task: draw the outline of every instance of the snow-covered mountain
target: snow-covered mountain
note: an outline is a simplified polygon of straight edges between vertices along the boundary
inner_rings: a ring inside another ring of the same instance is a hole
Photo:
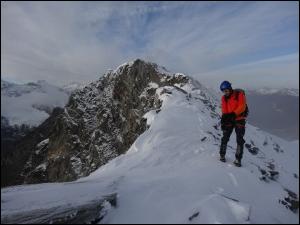
[[[16,84],[1,80],[1,116],[5,117],[8,121],[10,126],[16,125],[20,125],[25,124],[29,126],[37,126],[43,122],[50,114],[55,107],[64,107],[68,100],[69,95],[63,89],[50,84],[45,81],[39,80],[41,81],[26,83],[28,84]]]
[[[137,60],[132,63],[128,63],[109,73],[98,81],[73,94],[63,112],[57,113],[59,119],[51,117],[56,125],[52,132],[57,131],[55,135],[44,134],[35,144],[34,153],[36,158],[30,158],[42,164],[34,164],[36,171],[46,171],[46,176],[52,162],[43,156],[53,154],[61,163],[69,161],[69,167],[58,167],[56,171],[62,173],[74,170],[79,174],[92,164],[93,160],[98,157],[93,148],[103,155],[111,153],[108,162],[87,176],[72,182],[15,186],[1,189],[1,223],[8,223],[137,223],[299,223],[299,152],[299,142],[288,142],[255,128],[247,123],[245,151],[241,169],[233,166],[235,150],[235,139],[234,134],[229,143],[227,155],[227,163],[220,162],[218,153],[221,135],[219,120],[219,102],[202,84],[182,74],[165,74],[159,70],[157,65]],[[72,155],[76,148],[65,152],[71,142],[60,145],[58,139],[65,139],[64,129],[70,127],[66,130],[71,133],[82,129],[91,139],[84,140],[78,133],[74,140],[78,150],[81,144],[90,151],[76,152],[78,160]],[[114,146],[123,147],[127,143],[128,147],[115,154]],[[122,143],[123,145],[110,145],[110,151],[104,151],[110,143]],[[95,108],[101,108],[106,111],[94,114]],[[50,148],[59,147],[62,156]],[[81,110],[82,114],[77,115],[76,109]],[[130,131],[137,135],[129,135]],[[107,137],[105,142],[102,137]]]
[[[252,89],[248,89],[247,92],[254,94],[272,95],[273,94],[287,95],[299,97],[299,89],[291,88],[270,88],[264,87],[266,88]]]

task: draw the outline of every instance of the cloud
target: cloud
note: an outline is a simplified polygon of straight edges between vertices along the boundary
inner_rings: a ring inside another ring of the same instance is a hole
[[[138,57],[158,63],[173,71],[196,75],[204,74],[236,65],[257,61],[282,55],[297,53],[299,46],[299,4],[295,2],[3,2],[1,6],[1,75],[8,80],[23,82],[34,80],[43,79],[56,84],[69,83],[73,81],[89,81],[97,79],[108,69]]]
[[[299,34],[298,34],[296,10],[292,10],[288,7],[282,7],[275,2],[275,7],[269,3],[262,4],[258,3],[253,5],[239,3],[235,3],[230,7],[214,7],[205,10],[201,13],[196,13],[199,9],[195,7],[195,10],[185,9],[172,20],[171,18],[162,17],[154,26],[159,28],[154,30],[151,40],[154,40],[149,45],[149,52],[154,50],[154,55],[158,55],[163,51],[176,58],[181,62],[180,66],[191,73],[200,72],[204,72],[221,68],[230,64],[238,64],[248,60],[257,60],[258,54],[262,55],[275,49],[279,52],[287,48],[292,48],[297,52]],[[283,30],[284,21],[287,23],[295,23],[294,29]],[[159,54],[155,54],[156,48]],[[161,26],[158,24],[166,24]],[[268,57],[273,57],[273,54]]]
[[[114,62],[125,60],[120,53],[117,45],[104,43],[98,41],[95,34],[95,29],[89,24],[98,19],[103,15],[99,12],[100,17],[96,18],[87,11],[83,10],[81,5],[69,3],[33,3],[29,4],[23,3],[13,3],[8,2],[6,7],[1,12],[2,19],[1,30],[3,37],[1,44],[1,74],[5,76],[9,76],[16,80],[23,81],[29,80],[44,79],[48,80],[54,83],[68,82],[74,80],[82,81],[96,78],[100,76],[99,72],[104,72],[103,68],[113,65]],[[100,22],[96,25],[101,26]]]
[[[290,54],[269,59],[248,63],[213,71],[207,73],[201,74],[201,81],[206,84],[206,85],[215,89],[219,89],[220,83],[224,80],[228,80],[236,87],[252,89],[255,88],[271,87],[276,88],[299,88],[299,54]]]

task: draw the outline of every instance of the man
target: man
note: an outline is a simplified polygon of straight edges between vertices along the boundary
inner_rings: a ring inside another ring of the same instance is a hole
[[[227,144],[234,128],[236,133],[237,147],[236,151],[234,164],[239,167],[241,166],[241,161],[243,154],[243,150],[245,142],[243,138],[245,133],[245,126],[246,122],[245,118],[246,104],[246,100],[245,95],[243,91],[233,90],[230,83],[227,81],[223,81],[220,86],[221,91],[224,93],[221,100],[222,115],[221,122],[221,127],[223,132],[223,136],[221,141],[220,152],[220,159],[222,162],[226,162],[225,156],[226,152]]]

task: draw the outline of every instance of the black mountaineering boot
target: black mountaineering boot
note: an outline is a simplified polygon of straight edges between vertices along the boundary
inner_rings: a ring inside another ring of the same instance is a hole
[[[220,161],[222,162],[226,162],[225,155],[220,155]]]
[[[235,166],[240,167],[241,167],[241,160],[237,159],[233,162]]]

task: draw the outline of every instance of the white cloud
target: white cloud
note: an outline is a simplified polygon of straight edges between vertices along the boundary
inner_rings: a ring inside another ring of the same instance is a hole
[[[67,83],[74,81],[84,81],[95,80],[109,68],[113,68],[122,63],[139,57],[158,63],[173,71],[191,74],[201,74],[234,65],[255,61],[259,58],[268,58],[297,51],[299,44],[299,4],[294,2],[256,2],[252,3],[238,2],[5,2],[1,7],[1,73],[4,78],[16,81],[23,81],[43,79],[56,84]],[[289,48],[289,52],[281,52]]]
[[[235,87],[246,88],[261,88],[265,87],[286,88],[299,88],[299,54],[290,54],[292,55],[287,55],[245,64],[240,65],[209,72],[199,75],[195,75],[198,79],[205,83],[209,86],[215,89],[218,89],[220,84],[223,80],[229,80]]]

